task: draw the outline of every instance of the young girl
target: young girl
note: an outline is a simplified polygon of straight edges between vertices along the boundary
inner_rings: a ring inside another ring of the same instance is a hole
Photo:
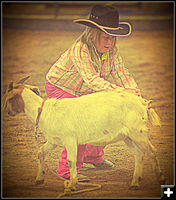
[[[75,98],[84,95],[105,90],[127,90],[134,93],[140,97],[140,92],[135,81],[128,71],[124,66],[118,50],[116,36],[128,36],[131,32],[131,28],[130,24],[124,22],[120,24],[118,11],[116,8],[109,6],[95,5],[92,9],[89,19],[83,19],[75,20],[73,21],[87,26],[83,33],[67,51],[63,53],[50,69],[46,76],[46,85],[45,83],[46,92],[49,98],[56,98],[60,99],[65,98]],[[77,164],[78,181],[88,180],[88,177],[81,175],[79,169],[83,166],[83,162],[92,164],[96,167],[113,167],[112,163],[103,159],[104,151],[103,152],[104,146],[96,146],[85,144],[87,145],[78,145]],[[66,148],[64,148],[59,159],[59,166],[57,172],[59,176],[69,179],[70,175],[69,167],[67,161],[67,153]],[[114,83],[111,82],[110,76],[112,76]]]

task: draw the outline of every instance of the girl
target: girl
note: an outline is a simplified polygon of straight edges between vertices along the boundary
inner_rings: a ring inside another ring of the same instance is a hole
[[[105,90],[126,90],[140,96],[140,91],[135,81],[128,71],[124,66],[117,47],[117,36],[128,36],[131,32],[131,28],[130,24],[124,22],[120,24],[118,10],[111,6],[96,5],[92,9],[89,19],[83,19],[75,20],[73,21],[87,26],[83,33],[67,51],[63,53],[50,69],[46,76],[46,85],[45,83],[46,92],[49,98],[75,98],[84,95]],[[84,162],[93,164],[96,167],[113,167],[112,163],[103,159],[104,151],[103,152],[104,146],[96,146],[85,144],[87,145],[78,145],[77,166],[78,180],[83,181],[88,180],[88,177],[81,175],[79,169],[82,167]],[[69,167],[67,161],[67,152],[64,147],[59,162],[59,166],[56,173],[61,177],[69,179],[70,175]],[[110,82],[110,74],[111,75],[115,83]]]

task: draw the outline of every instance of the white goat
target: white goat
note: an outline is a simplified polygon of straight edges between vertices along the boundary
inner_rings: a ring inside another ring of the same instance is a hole
[[[127,92],[122,92],[104,91],[83,96],[78,98],[66,99],[58,99],[53,98],[45,101],[39,121],[39,129],[43,132],[47,142],[42,147],[39,152],[39,162],[38,173],[36,179],[36,183],[42,183],[44,180],[43,171],[45,155],[57,145],[62,145],[66,147],[67,151],[67,158],[70,168],[70,178],[69,187],[74,190],[77,182],[76,160],[77,158],[77,150],[78,144],[89,144],[102,146],[123,140],[127,145],[134,155],[135,159],[135,168],[131,184],[130,189],[137,189],[142,176],[143,162],[143,157],[146,152],[147,151],[152,159],[157,178],[160,184],[165,184],[165,178],[160,169],[159,163],[153,146],[149,140],[147,134],[148,129],[147,126],[149,120],[155,125],[160,125],[158,116],[152,108],[148,109],[148,104],[142,98]],[[38,115],[38,108],[41,107],[43,100],[40,96],[36,94],[36,87],[22,84],[25,79],[17,84],[10,84],[3,98],[3,108],[8,110],[8,115],[15,115],[16,113],[25,112],[34,124]]]

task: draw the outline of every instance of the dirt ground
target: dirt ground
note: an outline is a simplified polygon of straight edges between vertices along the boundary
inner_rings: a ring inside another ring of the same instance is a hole
[[[119,44],[121,55],[128,69],[134,76],[142,92],[144,98],[153,100],[152,105],[160,117],[162,124],[161,128],[157,127],[150,127],[148,135],[152,143],[156,148],[162,171],[167,179],[166,185],[174,185],[174,129],[173,125],[174,117],[173,80],[174,82],[173,67],[173,31],[153,31],[151,32],[135,32],[131,36],[119,38]],[[57,148],[48,155],[46,160],[49,170],[46,171],[44,184],[35,186],[35,180],[38,162],[37,157],[38,146],[35,142],[33,130],[34,126],[26,116],[22,113],[14,117],[8,116],[7,114],[3,114],[2,139],[2,197],[9,198],[55,198],[64,191],[63,181],[58,179],[50,170],[56,170],[58,165],[58,161],[62,148]],[[80,34],[79,32],[63,32],[45,31],[25,30],[3,29],[3,66],[2,70],[3,86],[3,93],[10,81],[16,81],[29,75],[32,77],[26,83],[40,87],[43,97],[46,97],[45,86],[45,76],[50,67],[55,61],[72,43]],[[132,177],[134,169],[134,158],[123,142],[106,146],[104,158],[112,161],[116,166],[110,170],[89,169],[81,172],[91,179],[90,183],[100,184],[102,188],[95,191],[73,195],[72,198],[99,198],[144,197],[161,198],[161,188],[157,181],[151,165],[151,161],[147,155],[144,159],[143,179],[139,190],[135,191],[128,190]],[[43,136],[41,132],[39,139],[41,146],[44,141]]]

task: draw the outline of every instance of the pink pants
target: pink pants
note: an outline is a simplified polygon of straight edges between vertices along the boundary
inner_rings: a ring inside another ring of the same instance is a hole
[[[78,145],[77,160],[76,166],[77,168],[77,173],[80,173],[79,169],[83,166],[83,162],[88,163],[97,164],[102,162],[103,160],[104,150],[104,146],[100,147],[101,146],[95,146],[87,144],[85,145]],[[60,99],[65,98],[75,98],[77,97],[73,95],[68,93],[57,87],[51,84],[46,80],[45,86],[46,92],[49,98],[56,98]],[[67,152],[65,146],[62,152],[59,161],[59,165],[57,170],[57,174],[62,177],[65,178],[71,177],[70,176],[70,172],[69,167],[67,161]]]

